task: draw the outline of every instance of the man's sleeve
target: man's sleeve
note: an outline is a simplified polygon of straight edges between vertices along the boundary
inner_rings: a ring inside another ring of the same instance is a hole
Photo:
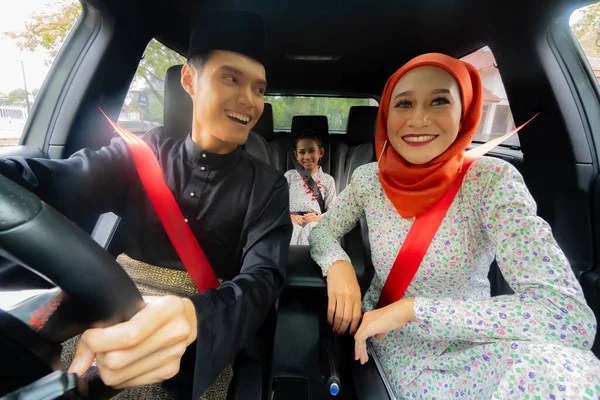
[[[57,160],[17,157],[10,157],[0,158],[0,174],[10,179],[31,192],[73,221],[78,223],[91,213],[101,214],[105,212],[114,211],[126,198],[127,189],[135,170],[126,145],[121,140],[115,139],[110,145],[97,151],[86,149],[79,151],[68,159],[62,160]]]
[[[269,200],[265,203],[247,231],[247,240],[244,248],[241,271],[233,280],[225,282],[216,290],[211,289],[201,295],[191,297],[196,309],[198,322],[198,333],[196,345],[193,378],[183,367],[179,377],[165,383],[165,388],[170,391],[180,392],[182,388],[177,386],[183,383],[190,384],[189,379],[193,380],[193,398],[198,398],[220,373],[235,357],[248,340],[264,322],[267,315],[272,309],[277,298],[284,285],[285,271],[292,228],[289,212],[289,192],[286,180],[280,176],[273,189]]]

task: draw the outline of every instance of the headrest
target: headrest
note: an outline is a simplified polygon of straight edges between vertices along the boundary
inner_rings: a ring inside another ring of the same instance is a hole
[[[185,91],[181,85],[181,71],[182,65],[174,65],[167,70],[165,82],[164,95],[164,123],[163,134],[167,137],[177,138],[177,139],[186,137],[191,131],[192,127],[193,113],[193,104],[189,94]]]
[[[252,130],[260,135],[266,139],[266,140],[271,141],[274,137],[274,127],[273,116],[272,105],[268,103],[265,103],[263,113]]]
[[[365,143],[372,143],[374,139],[375,130],[378,111],[378,107],[372,106],[352,106],[350,109],[347,124],[346,133],[343,137],[343,139],[348,145],[355,146]]]
[[[301,115],[292,117],[291,130],[292,135],[296,138],[303,134],[306,131],[313,131],[315,135],[323,141],[328,142],[329,137],[328,120],[326,116],[320,115]]]
[[[165,137],[184,138],[191,132],[193,116],[193,104],[189,94],[185,91],[181,85],[181,71],[182,65],[174,65],[167,70],[165,82],[164,94],[164,123],[163,134]],[[273,116],[271,104],[265,103],[265,108],[261,117],[257,122],[256,126],[251,130],[263,136],[266,140],[271,140],[273,136]]]

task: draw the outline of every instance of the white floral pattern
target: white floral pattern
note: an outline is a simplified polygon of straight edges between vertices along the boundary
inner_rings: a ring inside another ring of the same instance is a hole
[[[321,215],[321,211],[317,201],[297,170],[290,170],[285,173],[285,177],[288,181],[290,190],[290,212],[313,212],[318,215]],[[328,174],[324,173],[320,167],[317,172],[312,175],[320,190],[325,202],[325,211],[329,210],[336,197],[336,191],[334,178]],[[292,237],[290,245],[308,245],[308,236],[316,223],[312,222],[303,226],[294,224]]]
[[[375,349],[396,394],[399,398],[542,398],[546,399],[575,398],[600,399],[600,361],[590,352],[597,326],[594,315],[586,303],[580,286],[565,256],[558,246],[547,223],[536,215],[536,205],[516,168],[501,160],[484,157],[474,162],[429,248],[404,297],[415,299],[414,311],[418,321],[390,333],[382,340],[373,340]],[[363,302],[364,312],[374,308],[398,252],[414,220],[401,218],[384,192],[379,181],[377,164],[373,163],[357,168],[349,185],[310,235],[311,254],[326,275],[328,268],[337,260],[350,260],[337,240],[351,230],[361,216],[366,216],[375,275]],[[494,257],[515,294],[491,297],[487,274]]]

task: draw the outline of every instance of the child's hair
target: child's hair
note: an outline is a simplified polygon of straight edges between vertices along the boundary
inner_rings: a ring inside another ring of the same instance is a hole
[[[318,147],[320,148],[324,148],[323,143],[321,139],[317,137],[316,133],[312,130],[303,130],[300,135],[300,136],[296,138],[294,146],[295,147],[295,151],[297,151],[297,146],[299,141],[302,140],[312,140],[316,142]]]

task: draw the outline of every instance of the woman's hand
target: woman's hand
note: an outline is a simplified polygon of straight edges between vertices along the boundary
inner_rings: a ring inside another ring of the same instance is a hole
[[[404,327],[410,321],[415,321],[414,308],[414,299],[402,299],[385,307],[367,312],[363,315],[362,321],[355,335],[355,360],[360,360],[361,364],[365,364],[368,360],[366,341],[369,337],[373,336],[377,339],[381,339],[390,331]]]
[[[333,324],[333,331],[342,334],[350,327],[351,335],[356,332],[361,316],[361,294],[360,289],[354,268],[351,264],[345,261],[337,261],[329,268],[327,278],[328,304],[328,311],[327,316],[329,324]]]
[[[144,298],[149,303],[129,321],[111,327],[91,329],[84,332],[79,342],[74,361],[69,368],[69,372],[74,372],[81,376],[92,364],[95,357],[101,379],[107,385],[118,389],[154,383],[170,379],[178,373],[181,359],[188,345],[196,340],[197,330],[196,313],[193,304],[189,299],[172,296]]]
[[[318,222],[321,220],[322,216],[323,215],[318,215],[314,213],[309,213],[304,216],[305,223]]]
[[[292,213],[291,218],[293,223],[297,225],[303,226],[306,222],[305,221],[304,216],[300,215],[293,215]]]

